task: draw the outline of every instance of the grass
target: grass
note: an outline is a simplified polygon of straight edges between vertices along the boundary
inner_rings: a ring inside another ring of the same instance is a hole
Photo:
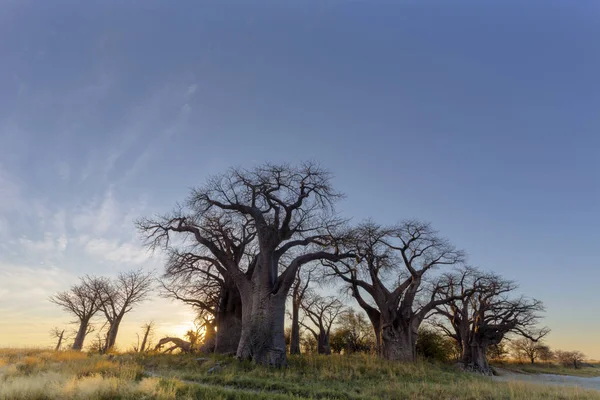
[[[245,399],[255,400],[272,399],[332,399],[355,400],[386,399],[542,399],[600,399],[600,392],[564,387],[541,386],[529,383],[497,382],[488,378],[457,371],[452,366],[422,362],[411,364],[386,362],[370,356],[295,356],[289,358],[289,368],[271,369],[214,355],[200,364],[193,355],[123,354],[111,357],[74,352],[54,352],[39,350],[0,350],[0,399]]]
[[[554,363],[537,363],[533,364],[529,363],[507,362],[500,363],[494,363],[493,366],[505,369],[513,372],[535,374],[550,374],[570,376],[589,377],[600,377],[600,365],[596,364],[587,364],[587,365],[577,369],[570,367],[566,367],[562,365]]]

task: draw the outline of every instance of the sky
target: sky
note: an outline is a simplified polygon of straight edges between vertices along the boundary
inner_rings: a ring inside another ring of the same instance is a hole
[[[547,309],[545,322],[552,330],[547,343],[556,348],[583,351],[588,357],[600,359],[598,307],[600,200],[600,4],[596,1],[299,1],[74,1],[0,0],[0,346],[47,346],[53,342],[48,333],[53,326],[67,327],[72,318],[47,300],[50,295],[66,289],[85,273],[111,276],[135,268],[162,271],[162,258],[144,250],[132,223],[136,218],[167,212],[195,186],[232,166],[250,167],[266,163],[318,161],[334,174],[333,187],[346,194],[337,211],[356,222],[369,218],[385,224],[412,218],[426,221],[469,254],[470,264],[520,282],[519,292],[542,300]],[[193,319],[190,309],[165,299],[152,298],[125,317],[117,344],[127,349],[145,321],[155,320],[159,334],[181,334]]]

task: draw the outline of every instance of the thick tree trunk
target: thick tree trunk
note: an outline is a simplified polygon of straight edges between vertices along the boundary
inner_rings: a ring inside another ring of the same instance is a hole
[[[329,355],[331,354],[331,349],[329,341],[329,336],[325,331],[321,330],[320,331],[317,340],[317,348],[318,354]]]
[[[299,310],[300,306],[299,302],[293,301],[292,304],[292,316],[291,329],[290,350],[290,354],[300,354],[300,333],[299,314]]]
[[[235,354],[239,344],[242,328],[241,309],[238,316],[238,311],[232,312],[227,312],[220,316],[217,326],[215,345],[215,352],[222,354],[229,354],[227,353]],[[241,303],[238,307],[241,308]]]
[[[375,322],[372,321],[373,326],[376,340],[376,347],[375,352],[378,356],[382,356],[381,331],[380,324],[380,322],[379,321]]]
[[[214,352],[222,354],[235,353],[239,344],[242,328],[242,317],[243,311],[242,298],[240,292],[233,282],[228,281],[222,290],[218,311],[216,317],[216,326],[215,343]]]
[[[286,295],[273,295],[266,289],[251,292],[242,297],[244,306],[242,319],[243,327],[237,353],[237,357],[241,359],[250,359],[259,364],[280,367],[287,365],[285,336],[284,335],[285,303]],[[246,307],[248,297],[251,297],[250,307]]]
[[[80,325],[73,343],[72,348],[74,350],[81,351],[83,347],[84,342],[87,332],[89,321],[90,320],[82,320],[81,322],[80,320]]]
[[[381,331],[382,353],[383,358],[390,360],[412,362],[416,360],[416,334],[413,334],[410,328],[396,327],[392,324],[387,324],[383,323]]]
[[[463,352],[463,362],[466,368],[472,371],[481,373],[485,375],[492,375],[492,370],[489,365],[487,359],[486,353],[487,349],[487,344],[481,343],[475,340],[470,343],[470,346],[466,346]]]
[[[117,317],[114,321],[110,323],[109,329],[107,333],[107,336],[104,351],[105,353],[114,348],[115,345],[120,323],[122,319],[121,317]]]

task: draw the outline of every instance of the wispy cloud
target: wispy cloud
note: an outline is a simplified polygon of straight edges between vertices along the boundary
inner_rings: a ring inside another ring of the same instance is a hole
[[[139,244],[128,242],[120,242],[116,240],[109,240],[101,238],[94,238],[88,240],[85,244],[85,249],[88,254],[96,257],[103,258],[109,261],[119,264],[142,264],[149,261],[150,255],[146,249],[141,248]]]
[[[43,239],[36,241],[26,238],[20,238],[18,242],[22,249],[30,253],[32,252],[39,253],[61,253],[65,251],[67,247],[68,243],[68,239],[65,234],[58,236],[54,235],[50,233],[45,233]]]

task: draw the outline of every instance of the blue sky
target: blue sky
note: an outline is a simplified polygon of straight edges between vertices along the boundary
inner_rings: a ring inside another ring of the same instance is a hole
[[[48,295],[67,286],[83,273],[111,274],[140,266],[160,270],[160,258],[150,258],[140,245],[131,221],[139,216],[167,211],[195,185],[230,166],[250,166],[266,162],[320,161],[335,174],[335,186],[347,195],[338,210],[357,221],[367,217],[386,223],[412,217],[427,220],[469,254],[471,263],[519,281],[523,293],[542,299],[548,307],[549,344],[600,358],[600,348],[592,332],[600,328],[596,320],[599,271],[597,257],[600,220],[600,77],[600,5],[594,1],[304,1],[205,2],[201,1],[4,1],[0,1],[0,275],[0,326],[0,344],[46,343],[48,327],[68,323],[68,318],[45,301]],[[123,341],[147,318],[161,322],[163,330],[188,323],[190,313],[165,300],[153,300],[130,317]]]

